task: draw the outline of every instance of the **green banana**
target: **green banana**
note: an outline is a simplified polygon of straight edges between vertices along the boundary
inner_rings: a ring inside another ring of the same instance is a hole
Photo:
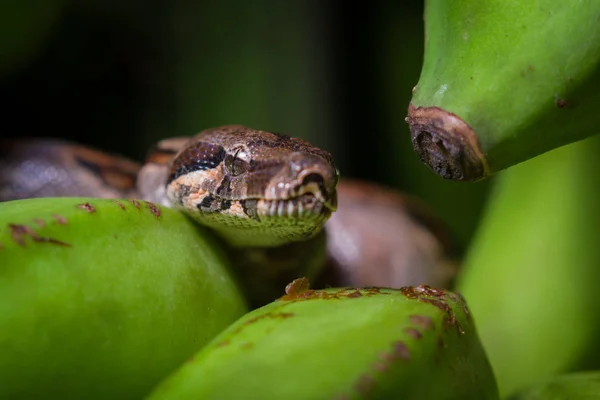
[[[500,174],[488,210],[464,263],[457,289],[464,295],[477,318],[477,327],[495,372],[502,395],[507,395],[558,373],[585,367],[598,368],[600,324],[600,292],[597,287],[600,277],[599,259],[600,215],[597,202],[600,195],[599,159],[600,135],[560,148]]]
[[[78,198],[15,200],[0,205],[0,398],[122,399],[141,398],[161,379],[247,310],[243,299],[227,271],[227,263],[214,248],[211,237],[176,211],[139,201]]]
[[[596,371],[590,372],[583,372],[561,375],[548,380],[524,391],[518,395],[511,397],[511,400],[563,400],[567,399],[578,400],[597,400],[600,396],[600,372]]]
[[[474,181],[558,147],[598,133],[600,98],[600,70],[598,66],[600,59],[600,2],[593,0],[569,2],[551,0],[523,1],[480,0],[440,1],[428,0],[425,6],[425,53],[421,74],[409,107],[407,121],[410,126],[413,146],[422,160],[441,176],[448,179]]]
[[[152,400],[169,399],[310,399],[403,399],[407,398],[440,399],[498,399],[497,388],[487,359],[480,345],[465,303],[459,295],[424,286],[395,289],[343,289],[309,290],[306,279],[298,279],[288,286],[284,297],[244,316],[217,337],[187,363],[159,385],[148,398]]]
[[[411,7],[402,2],[388,2],[385,7],[378,7],[377,18],[377,29],[381,32],[379,57],[369,61],[375,66],[379,66],[375,73],[380,78],[376,89],[380,96],[381,107],[377,107],[376,119],[386,134],[380,140],[387,145],[378,147],[378,158],[386,161],[385,173],[378,171],[378,179],[387,180],[394,186],[422,199],[443,219],[452,233],[456,254],[461,254],[472,238],[483,210],[488,190],[491,182],[487,180],[472,185],[458,185],[453,181],[440,179],[414,155],[414,150],[404,141],[410,134],[408,125],[398,125],[398,109],[405,107],[410,102],[411,90],[418,78],[421,68],[420,58],[422,54],[422,23],[416,3]]]

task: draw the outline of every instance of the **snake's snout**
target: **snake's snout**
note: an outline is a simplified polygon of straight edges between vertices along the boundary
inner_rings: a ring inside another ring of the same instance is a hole
[[[338,180],[338,172],[336,167],[329,161],[317,155],[301,153],[295,153],[291,159],[290,165],[295,183],[292,195],[294,197],[299,197],[305,195],[312,195],[330,211],[335,211],[337,208],[337,201],[336,188]]]
[[[294,197],[300,197],[306,195],[313,196],[318,201],[331,211],[335,211],[337,208],[337,199],[335,187],[331,188],[327,187],[325,178],[319,172],[307,172],[301,180],[301,183],[297,185],[294,191]]]

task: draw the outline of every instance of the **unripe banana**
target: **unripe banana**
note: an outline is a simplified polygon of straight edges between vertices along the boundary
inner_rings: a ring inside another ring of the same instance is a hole
[[[600,280],[600,245],[600,213],[597,208],[600,195],[600,158],[600,135],[566,146],[527,162],[501,174],[481,227],[463,265],[458,290],[464,295],[477,318],[477,328],[492,364],[503,396],[559,373],[584,367],[599,368],[600,342],[600,292],[597,287]]]
[[[0,399],[42,398],[51,399],[124,399],[141,398],[161,379],[247,310],[245,304],[227,271],[226,264],[208,235],[179,213],[147,202],[80,198],[46,198],[0,203]]]
[[[560,146],[579,140],[599,132],[600,116],[597,110],[600,106],[600,71],[598,67],[600,60],[600,2],[592,0],[574,2],[539,0],[534,3],[523,1],[477,0],[444,1],[428,0],[425,9],[426,38],[424,63],[418,84],[415,88],[407,117],[414,147],[421,159],[440,175],[448,179],[474,181]]]
[[[597,400],[600,396],[600,372],[595,371],[583,372],[560,375],[549,380],[538,384],[524,391],[518,395],[511,397],[512,400]]]
[[[460,295],[424,286],[395,289],[343,289],[309,290],[306,279],[298,279],[288,286],[284,297],[244,316],[222,333],[158,387],[150,396],[150,400],[171,399],[262,399],[387,399],[498,399],[496,386],[489,364],[479,342],[466,305]]]

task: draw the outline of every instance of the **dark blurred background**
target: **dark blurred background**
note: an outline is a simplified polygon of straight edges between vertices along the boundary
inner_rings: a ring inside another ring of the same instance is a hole
[[[412,149],[408,127],[404,120],[412,89],[418,80],[423,52],[423,1],[396,2],[378,1],[359,3],[327,1],[227,0],[220,1],[148,0],[33,0],[22,2],[0,2],[0,105],[2,112],[2,136],[62,137],[141,160],[154,141],[171,136],[189,136],[205,128],[227,124],[239,124],[302,137],[334,153],[343,176],[373,180],[422,197],[447,222],[455,236],[459,251],[467,246],[477,225],[489,183],[467,184],[443,181],[421,164]]]

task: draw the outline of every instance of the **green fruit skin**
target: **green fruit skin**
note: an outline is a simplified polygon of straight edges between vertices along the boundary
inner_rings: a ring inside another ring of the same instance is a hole
[[[511,400],[597,400],[600,396],[600,371],[591,371],[589,372],[583,372],[561,375],[544,382],[536,385],[509,399]]]
[[[464,295],[477,318],[477,328],[496,374],[501,394],[507,395],[555,374],[584,366],[599,368],[600,291],[597,286],[600,281],[600,247],[597,242],[600,235],[600,214],[598,210],[600,184],[599,167],[600,137],[597,136],[556,150],[500,174],[488,208],[480,228],[465,260],[457,289]],[[586,364],[592,358],[592,366]]]
[[[241,318],[160,385],[150,396],[150,400],[171,399],[364,399],[497,399],[498,395],[493,375],[461,297],[446,291],[442,296],[422,296],[418,299],[406,295],[402,290],[382,289],[328,289],[321,291],[310,291],[297,297],[283,298],[252,312]]]
[[[600,116],[597,110],[600,106],[600,70],[598,66],[600,59],[600,2],[593,0],[566,2],[551,0],[524,1],[480,0],[440,1],[428,0],[425,9],[426,36],[423,68],[411,103],[416,107],[438,107],[457,115],[470,125],[477,135],[483,153],[493,173],[565,144],[574,142],[599,132]]]
[[[388,166],[380,179],[388,180],[392,185],[420,198],[434,210],[439,217],[443,219],[452,233],[456,252],[462,252],[473,236],[485,203],[490,181],[484,181],[468,185],[456,185],[454,181],[442,180],[436,175],[415,156],[413,148],[406,140],[409,133],[408,125],[398,126],[398,110],[405,107],[410,100],[412,88],[418,78],[421,69],[422,45],[422,37],[418,33],[422,28],[422,20],[415,17],[418,11],[407,12],[407,6],[402,2],[388,2],[385,7],[379,7],[377,12],[378,30],[381,34],[379,40],[382,51],[377,52],[378,57],[374,65],[380,67],[375,71],[379,77],[377,89],[381,103],[377,116],[379,122],[384,128],[385,134],[378,152],[379,159],[385,159]]]
[[[178,212],[146,203],[121,200],[70,198],[52,198],[13,201],[0,204],[0,398],[123,399],[141,398],[161,379],[247,310],[246,306],[229,274],[222,256],[212,248],[211,236],[199,229]],[[20,235],[8,224],[27,225],[39,237],[37,242],[27,235]]]

